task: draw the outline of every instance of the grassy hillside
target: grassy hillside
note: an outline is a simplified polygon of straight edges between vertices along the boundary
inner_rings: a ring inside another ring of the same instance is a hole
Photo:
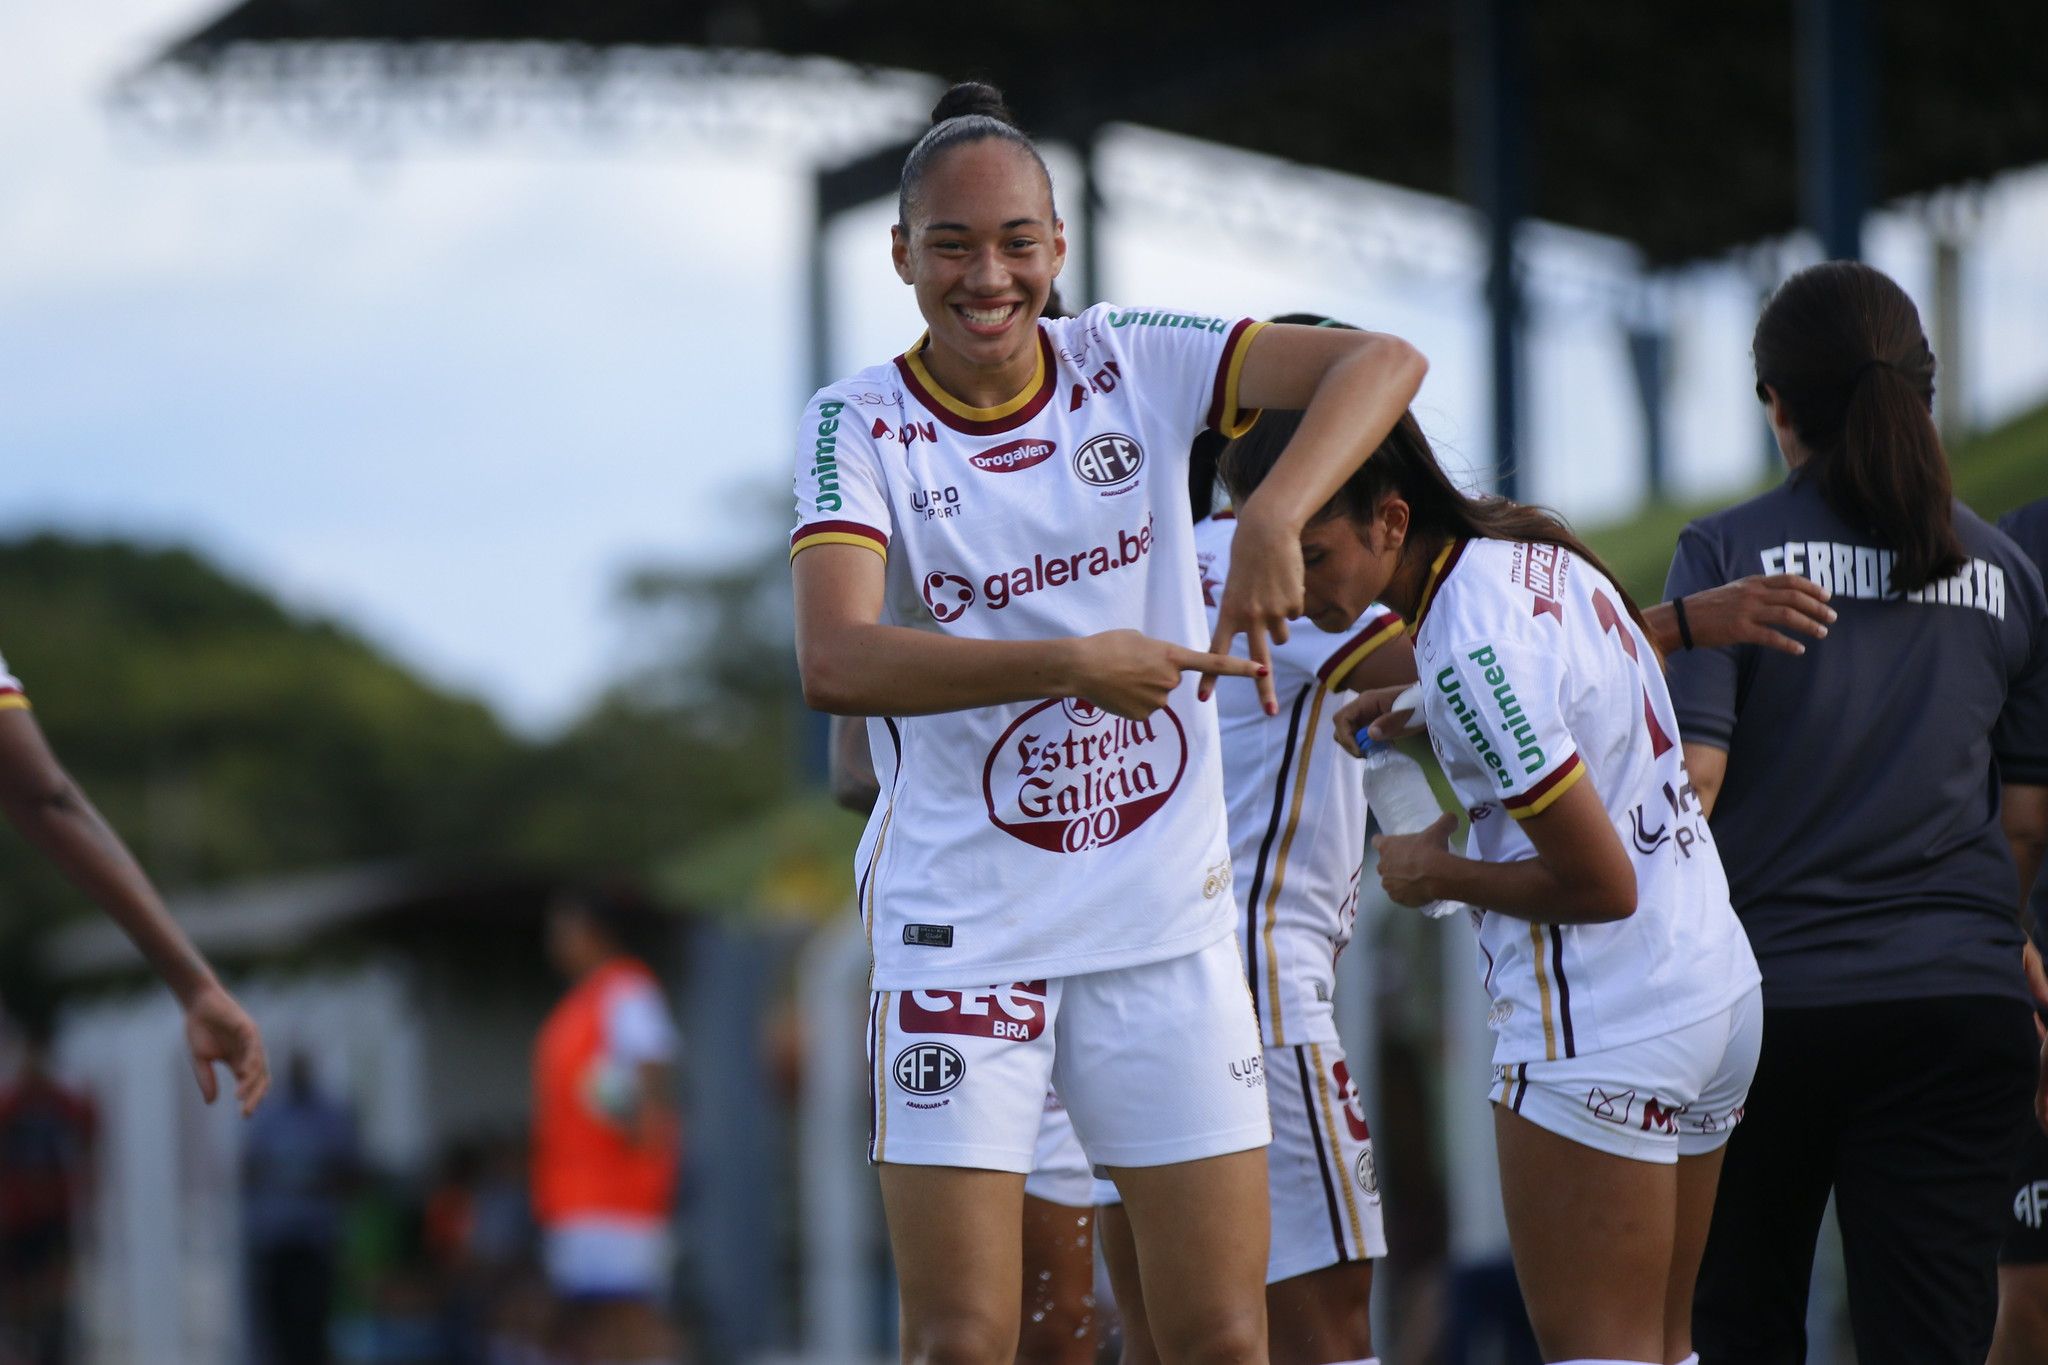
[[[1950,453],[1957,494],[1980,514],[1992,519],[2025,502],[2048,495],[2048,404],[1973,438]],[[1761,483],[1748,492],[1726,495],[1702,502],[1654,502],[1628,521],[1586,530],[1586,539],[1606,560],[1629,591],[1645,602],[1659,600],[1678,533],[1689,520],[1740,500],[1765,486]]]

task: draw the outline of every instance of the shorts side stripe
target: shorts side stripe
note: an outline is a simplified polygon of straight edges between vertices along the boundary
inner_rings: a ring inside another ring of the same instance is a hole
[[[1511,1109],[1518,1115],[1521,1111],[1521,1107],[1528,1085],[1526,1073],[1526,1064],[1519,1064],[1514,1068],[1515,1078],[1513,1085]]]
[[[1330,1160],[1316,1113],[1305,1048],[1298,1046],[1292,1049],[1296,1056],[1302,1098],[1317,1159],[1317,1167],[1322,1180],[1333,1239],[1340,1262],[1351,1259],[1345,1242],[1341,1218],[1330,1172]]]
[[[886,1035],[891,991],[878,992],[874,1010],[874,1072],[873,1103],[875,1116],[870,1157],[871,1161],[878,1164],[884,1160],[887,1114],[887,1098],[885,1090],[886,1064]]]
[[[1325,1127],[1331,1133],[1334,1146],[1336,1129],[1327,1080],[1328,1074],[1323,1065],[1319,1045],[1311,1044],[1310,1048],[1314,1061],[1319,1096],[1323,1110]],[[1341,1187],[1354,1245],[1361,1256],[1365,1253],[1365,1238],[1348,1171],[1342,1172]]]

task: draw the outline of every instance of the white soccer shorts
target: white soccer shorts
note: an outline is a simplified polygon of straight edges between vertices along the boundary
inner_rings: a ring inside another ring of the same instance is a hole
[[[673,1257],[672,1241],[665,1220],[601,1215],[566,1218],[543,1229],[543,1258],[549,1282],[560,1297],[572,1299],[623,1298],[659,1300],[667,1294]]]
[[[1057,1088],[1088,1158],[1105,1167],[1169,1165],[1260,1147],[1270,1141],[1262,1049],[1233,938],[1226,937],[1194,953],[1156,963],[1045,981],[962,989],[871,992],[868,1033],[872,1104],[870,1160],[879,1162],[1030,1172],[1035,1162],[1047,1088]]]
[[[1630,1159],[1667,1164],[1722,1147],[1740,1120],[1759,1057],[1763,1020],[1760,986],[1725,1010],[1674,1032],[1577,1058],[1495,1066],[1490,1099],[1545,1129],[1578,1143]]]
[[[1032,1169],[1026,1178],[1025,1191],[1027,1195],[1064,1206],[1084,1209],[1092,1206],[1094,1181],[1091,1164],[1075,1132],[1071,1118],[1056,1094],[1048,1091],[1035,1149]]]
[[[1387,1255],[1381,1200],[1369,1128],[1341,1046],[1334,1042],[1265,1049],[1264,1057],[1273,1140],[1268,1150],[1270,1235],[1267,1285],[1341,1264]],[[1097,1180],[1093,1192],[1097,1205],[1119,1204],[1122,1198],[1111,1181]]]

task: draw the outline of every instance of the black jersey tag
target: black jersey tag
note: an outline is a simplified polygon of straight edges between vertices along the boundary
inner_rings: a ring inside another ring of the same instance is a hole
[[[911,924],[904,926],[903,943],[908,946],[947,948],[953,946],[954,929],[952,925]]]

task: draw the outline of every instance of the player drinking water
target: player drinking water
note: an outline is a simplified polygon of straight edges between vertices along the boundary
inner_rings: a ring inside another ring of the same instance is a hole
[[[1339,630],[1376,599],[1410,620],[1430,740],[1473,822],[1474,859],[1449,852],[1450,815],[1424,833],[1377,838],[1383,885],[1403,905],[1456,900],[1473,906],[1497,1042],[1493,1092],[1502,1183],[1518,1276],[1547,1361],[1668,1362],[1685,1357],[1692,1281],[1718,1169],[1718,1149],[1740,1116],[1760,1034],[1756,967],[1730,907],[1712,837],[1690,791],[1656,654],[1631,602],[1565,526],[1538,510],[1458,492],[1408,415],[1376,453],[1302,520],[1303,614],[1324,629]],[[1237,441],[1224,459],[1226,479],[1248,508],[1272,486],[1279,446],[1273,438]]]
[[[1127,1199],[1162,1355],[1169,1360],[1264,1359],[1265,1099],[1259,1041],[1232,945],[1229,854],[1213,716],[1188,671],[1257,676],[1268,659],[1266,631],[1254,631],[1249,662],[1206,653],[1183,462],[1198,427],[1235,431],[1260,404],[1307,408],[1308,420],[1279,477],[1319,503],[1388,431],[1421,381],[1422,358],[1394,337],[1277,327],[1175,311],[1095,306],[1073,320],[1039,320],[1065,247],[1043,163],[982,86],[951,90],[905,168],[892,256],[931,330],[903,355],[820,391],[800,431],[794,559],[799,660],[808,700],[825,711],[866,716],[883,793],[861,847],[857,886],[875,957],[869,1032],[876,1084],[873,1141],[901,1290],[906,1357],[1007,1361],[1017,1333],[1019,1209],[1049,1082],[1057,1089],[1091,1158],[1114,1171]],[[1261,514],[1240,525],[1235,574],[1268,583],[1299,574],[1294,527]]]

